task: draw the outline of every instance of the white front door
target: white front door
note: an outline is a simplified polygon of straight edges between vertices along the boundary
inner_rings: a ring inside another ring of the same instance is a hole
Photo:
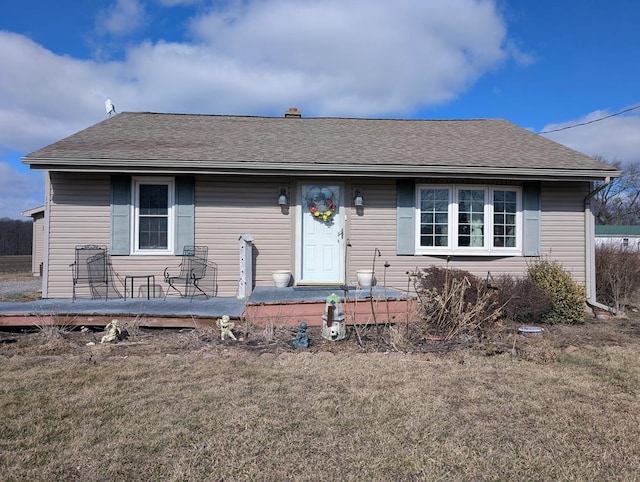
[[[339,284],[344,283],[344,248],[345,244],[344,225],[343,186],[338,183],[305,183],[300,185],[301,217],[298,246],[299,245],[300,283],[309,284]]]

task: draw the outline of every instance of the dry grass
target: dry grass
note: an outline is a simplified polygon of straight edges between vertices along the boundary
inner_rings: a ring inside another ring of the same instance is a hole
[[[23,275],[34,276],[31,274],[32,264],[32,257],[29,255],[24,256],[0,256],[0,274],[3,278],[0,279],[12,279],[16,274]]]
[[[216,352],[204,349],[183,355],[106,356],[118,346],[97,346],[79,355],[0,358],[0,413],[4,414],[0,432],[0,468],[5,480],[488,480],[635,480],[640,472],[640,414],[638,396],[640,389],[640,349],[637,345],[607,348],[586,348],[545,361],[507,356],[485,357],[464,352],[442,355],[288,353],[284,356],[253,356],[234,349]]]

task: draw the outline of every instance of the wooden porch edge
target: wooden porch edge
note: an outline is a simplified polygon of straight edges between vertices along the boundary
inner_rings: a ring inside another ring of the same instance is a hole
[[[0,313],[0,327],[15,328],[15,327],[64,326],[74,327],[85,326],[103,327],[114,319],[142,327],[155,328],[190,328],[215,327],[218,317],[187,315],[182,316],[178,315],[164,316],[153,314],[142,314],[138,313],[105,315],[64,313]],[[260,327],[270,324],[277,327],[295,327],[303,320],[310,326],[321,326],[325,307],[325,301],[305,301],[299,302],[262,303],[247,304],[241,317],[231,317]],[[378,323],[404,323],[415,319],[417,304],[416,299],[390,300],[359,300],[342,301],[343,307],[346,317],[344,322],[348,325],[358,325]]]

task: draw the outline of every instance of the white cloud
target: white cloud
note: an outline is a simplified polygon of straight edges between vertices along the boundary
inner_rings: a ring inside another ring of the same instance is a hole
[[[274,0],[267,2],[235,3],[223,10],[214,10],[192,21],[192,32],[208,51],[226,60],[227,66],[241,73],[245,72],[259,80],[282,85],[281,90],[291,98],[309,102],[314,112],[325,115],[376,115],[409,113],[418,107],[439,104],[456,97],[481,75],[502,61],[506,54],[503,48],[506,32],[503,22],[491,2],[460,0],[453,2],[417,2],[408,0],[393,2],[372,2],[368,0],[340,0],[300,2],[295,0]],[[248,89],[247,94],[265,94]]]
[[[161,5],[166,7],[185,6],[193,5],[197,4],[202,3],[203,0],[157,0],[157,2]]]
[[[104,114],[104,101],[113,91],[124,92],[128,91],[127,85],[121,82],[122,74],[121,65],[114,63],[99,64],[91,61],[81,61],[65,56],[58,56],[36,44],[24,36],[0,31],[0,63],[3,67],[3,73],[0,77],[0,145],[13,150],[24,151],[33,150],[70,134],[102,119]]]
[[[640,114],[627,114],[596,121],[613,113],[606,111],[594,111],[580,119],[576,119],[561,123],[545,126],[541,131],[553,130],[588,122],[592,123],[542,135],[593,157],[599,156],[609,161],[620,161],[624,163],[635,163],[640,162]]]
[[[27,174],[20,173],[14,169],[6,162],[0,161],[0,218],[7,217],[13,219],[21,219],[21,212],[43,204],[43,174],[40,172],[31,172]]]
[[[55,54],[23,36],[0,31],[0,63],[4,69],[0,81],[0,145],[17,150],[31,151],[105,118],[104,99],[111,98],[119,111],[149,111],[279,115],[292,104],[302,109],[303,115],[358,116],[406,116],[424,107],[440,104],[458,96],[485,72],[498,66],[507,56],[505,25],[493,2],[482,0],[372,2],[368,0],[266,0],[228,2],[191,20],[192,42],[145,42],[131,45],[122,61],[105,62],[76,59]],[[110,32],[132,30],[145,14],[138,1],[119,0],[104,20]],[[180,0],[157,0],[176,4]]]
[[[97,27],[99,32],[106,33],[115,36],[122,36],[130,34],[137,30],[145,20],[145,12],[141,3],[137,0],[116,0],[114,5],[100,15],[97,21]]]

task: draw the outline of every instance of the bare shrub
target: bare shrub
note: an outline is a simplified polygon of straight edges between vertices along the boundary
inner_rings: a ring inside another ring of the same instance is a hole
[[[268,343],[275,341],[275,332],[276,332],[274,320],[270,318],[265,322],[264,328],[261,333],[263,340]]]
[[[539,287],[527,278],[518,278],[508,275],[503,275],[496,280],[497,292],[496,296],[499,304],[502,308],[502,313],[503,317],[510,321],[519,322],[536,323],[540,322],[543,314],[552,308],[552,302],[550,297]]]
[[[120,325],[122,331],[127,333],[127,337],[133,340],[138,340],[141,336],[141,324],[143,316],[139,314],[132,320],[123,320]]]
[[[485,284],[476,277],[465,271],[446,268],[430,267],[416,273],[415,281],[419,302],[419,312],[420,324],[424,325],[423,336],[427,334],[440,336],[446,340],[450,340],[461,335],[480,335],[500,318],[501,311],[496,299],[495,293],[486,288]]]
[[[618,312],[624,312],[626,307],[640,287],[640,254],[637,250],[620,245],[606,244],[596,247],[595,257],[596,279],[596,293],[597,301],[613,307]]]
[[[53,314],[46,318],[36,314],[37,321],[34,324],[36,327],[40,336],[46,341],[66,339],[68,333],[74,329],[73,321],[67,317],[62,317],[57,314]]]

